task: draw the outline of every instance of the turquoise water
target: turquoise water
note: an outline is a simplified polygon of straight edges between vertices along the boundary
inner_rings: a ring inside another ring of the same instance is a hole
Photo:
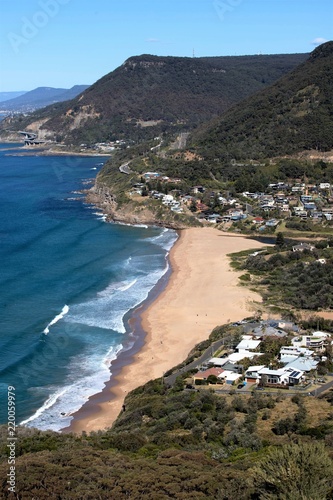
[[[0,144],[0,308],[1,312],[0,347],[0,423],[6,423],[6,393],[8,384],[16,388],[17,400],[16,404],[17,422],[43,429],[58,430],[71,422],[70,413],[80,408],[89,396],[100,391],[110,376],[110,363],[122,349],[129,349],[133,344],[134,338],[124,317],[147,297],[148,293],[167,271],[167,254],[177,237],[174,231],[159,228],[133,227],[106,223],[103,214],[85,202],[79,191],[92,185],[93,179],[105,160],[100,158],[17,156],[15,150],[8,151],[8,145]]]

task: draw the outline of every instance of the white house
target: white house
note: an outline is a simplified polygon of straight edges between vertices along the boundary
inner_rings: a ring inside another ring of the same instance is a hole
[[[295,346],[295,345],[293,346],[282,346],[280,350],[280,354],[281,356],[288,355],[297,356],[297,357],[301,355],[306,356],[312,356],[314,352],[304,347]]]
[[[228,358],[227,358],[230,363],[235,364],[239,362],[241,360],[247,358],[252,359],[253,357],[262,355],[262,353],[252,352],[245,350],[240,351],[242,352],[233,353],[228,356]]]
[[[318,332],[314,332],[310,335],[305,335],[299,336],[293,339],[292,342],[293,346],[302,347],[306,347],[310,348],[314,350],[321,350],[324,346],[325,342],[327,342],[327,339],[330,338],[330,335],[324,332],[316,331]]]
[[[254,366],[249,366],[245,373],[245,379],[247,383],[258,383],[260,379],[260,377],[259,372],[266,367],[264,366],[266,365],[252,365]]]
[[[209,365],[214,365],[216,367],[220,367],[224,365],[228,360],[228,357],[220,358],[222,357],[212,357],[208,362]]]
[[[171,195],[164,195],[163,200],[162,198],[162,203],[166,205],[171,205],[173,203],[174,199],[175,198]]]
[[[242,377],[242,374],[239,374],[231,371],[225,370],[219,375],[218,376],[219,379],[223,379],[228,384],[232,384],[238,380]]]
[[[297,252],[295,251],[301,252],[305,250],[313,251],[316,248],[312,245],[307,243],[300,242],[302,243],[296,245],[292,247],[293,252]]]
[[[259,376],[260,374],[261,381],[270,384],[295,385],[296,385],[300,382],[303,376],[303,375],[305,373],[290,366],[274,370],[267,368],[266,367],[259,371]]]
[[[251,338],[244,338],[244,336],[242,340],[236,347],[239,353],[240,352],[245,350],[246,351],[254,350],[255,349],[260,345],[261,341],[262,340],[254,340]]]

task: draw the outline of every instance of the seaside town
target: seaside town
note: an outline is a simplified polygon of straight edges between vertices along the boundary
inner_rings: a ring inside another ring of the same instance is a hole
[[[204,1],[168,0],[137,2],[42,0],[35,2],[3,2],[3,77],[0,83],[0,290],[1,329],[0,340],[0,499],[9,500],[333,500],[333,81],[332,0],[297,2],[221,0]]]
[[[194,372],[192,376],[188,378],[186,388],[191,389],[202,385],[224,392],[235,391],[245,393],[257,390],[273,393],[280,390],[307,395],[316,396],[333,386],[333,374],[330,370],[333,338],[329,332],[317,331],[308,332],[300,329],[298,325],[291,321],[273,319],[263,320],[248,319],[233,323],[233,335],[229,334],[216,345],[208,348],[203,359],[191,363],[190,367],[184,366],[183,371],[190,370]]]
[[[234,193],[212,190],[200,185],[193,186],[188,193],[179,188],[183,181],[179,178],[170,178],[157,172],[142,172],[141,181],[134,184],[129,194],[133,200],[137,196],[153,198],[176,213],[192,213],[201,223],[218,224],[220,228],[226,230],[231,227],[235,230],[249,233],[254,232],[265,234],[273,233],[280,224],[285,221],[285,228],[298,228],[306,230],[312,224],[316,226],[322,225],[331,226],[333,214],[333,202],[332,185],[328,182],[321,182],[316,185],[299,182],[292,183],[280,182],[269,184],[264,192],[250,192]],[[131,172],[128,164],[120,166],[120,171],[126,174]]]

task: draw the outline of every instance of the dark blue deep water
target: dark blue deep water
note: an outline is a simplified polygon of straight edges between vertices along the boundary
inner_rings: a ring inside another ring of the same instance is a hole
[[[105,158],[22,156],[11,146],[0,144],[0,395],[0,423],[5,423],[7,418],[7,386],[15,386],[17,398],[16,404],[17,422],[43,429],[59,429],[68,425],[71,419],[69,413],[80,408],[89,396],[100,391],[110,376],[110,363],[122,349],[131,346],[131,332],[124,316],[147,298],[149,292],[167,270],[167,253],[176,239],[176,232],[158,228],[134,227],[105,223],[104,218],[94,207],[87,205],[79,190],[90,187]]]

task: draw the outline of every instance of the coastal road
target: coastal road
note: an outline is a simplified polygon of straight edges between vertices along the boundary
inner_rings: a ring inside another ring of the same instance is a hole
[[[132,173],[131,169],[129,167],[129,163],[131,162],[128,162],[123,164],[119,167],[119,171],[122,173],[129,175],[131,173]]]
[[[192,362],[179,369],[169,376],[164,378],[165,384],[172,386],[175,382],[176,378],[180,375],[192,369],[198,368],[198,366],[203,364],[212,358],[213,354],[221,347],[225,345],[229,345],[233,337],[229,336],[222,339],[220,339],[211,344],[201,355],[200,357],[196,359]]]
[[[317,397],[323,393],[324,392],[333,387],[333,381],[331,381],[327,383],[320,386],[315,389],[314,389],[308,393],[309,395]]]
[[[163,142],[162,140],[158,145],[151,147],[150,150],[153,151],[156,149],[159,149],[161,146]]]

